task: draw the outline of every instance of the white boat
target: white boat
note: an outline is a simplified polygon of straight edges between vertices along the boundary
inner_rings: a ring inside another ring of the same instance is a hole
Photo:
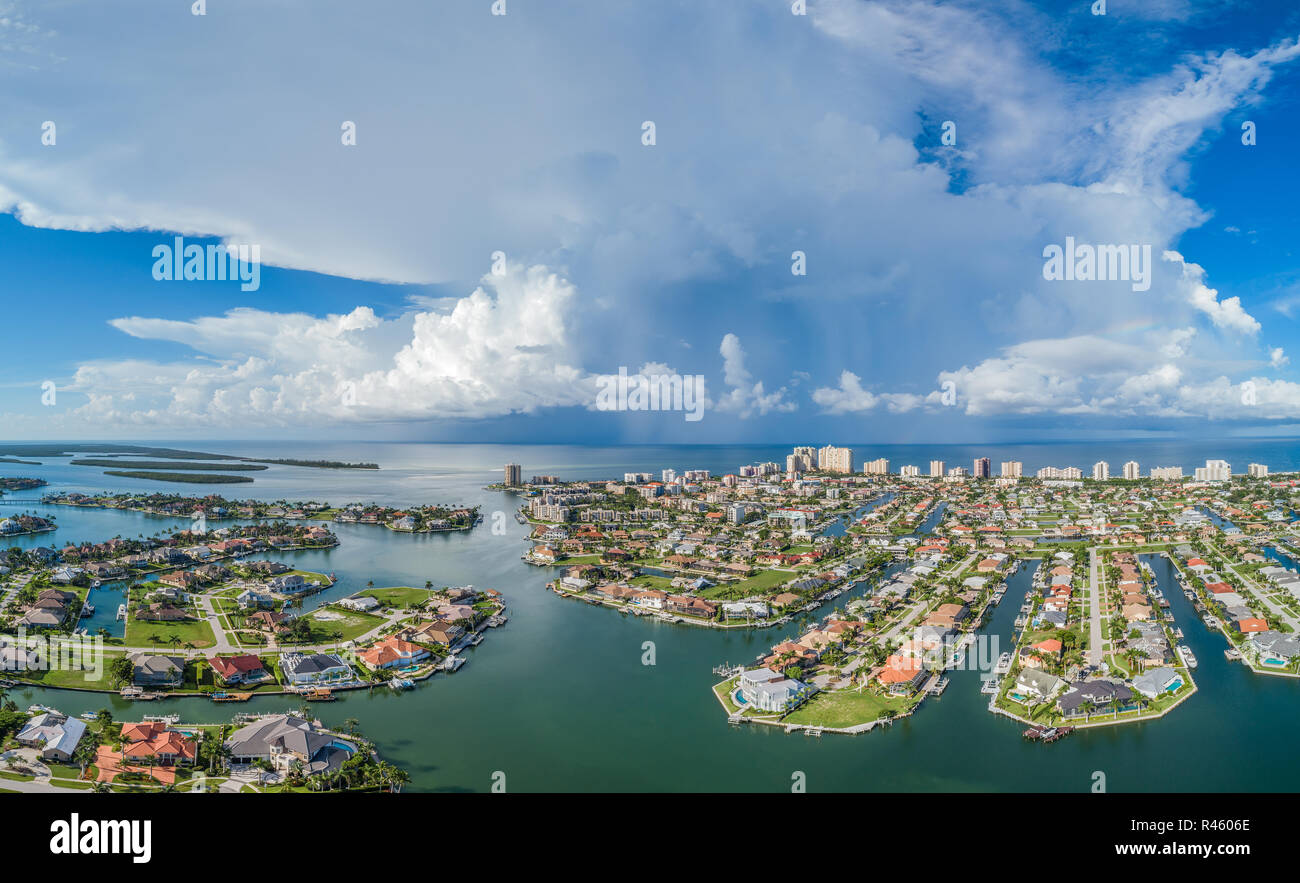
[[[415,682],[409,678],[398,677],[394,676],[389,682],[389,686],[396,690],[403,690],[412,688],[415,686]]]
[[[982,680],[981,693],[989,695],[997,694],[999,687],[997,677],[989,677]]]
[[[457,671],[466,661],[463,657],[451,655],[442,663],[441,668],[446,671]]]
[[[116,620],[126,620],[127,610],[125,603],[120,604],[116,615]]]
[[[1005,674],[1010,670],[1012,663],[1012,656],[1010,652],[1003,652],[1000,656],[993,670],[994,674],[999,675]]]
[[[1198,663],[1196,658],[1190,648],[1185,645],[1179,645],[1177,649],[1180,656],[1189,669],[1193,669],[1197,668]]]

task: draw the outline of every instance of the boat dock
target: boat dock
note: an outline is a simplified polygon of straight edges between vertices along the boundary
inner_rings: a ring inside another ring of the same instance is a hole
[[[936,675],[925,685],[924,690],[927,694],[935,696],[940,696],[947,688],[949,681],[946,677]]]
[[[1073,732],[1074,726],[1047,727],[1039,726],[1032,726],[1021,734],[1025,739],[1047,743],[1056,741]]]

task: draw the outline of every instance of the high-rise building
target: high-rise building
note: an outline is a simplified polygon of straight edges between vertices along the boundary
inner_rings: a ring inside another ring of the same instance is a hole
[[[890,461],[886,458],[879,458],[864,464],[863,472],[866,474],[880,475],[889,474]]]
[[[906,465],[900,468],[900,477],[908,478],[919,477],[920,473],[919,467],[912,465]]]
[[[796,446],[793,450],[794,454],[802,458],[804,462],[814,468],[817,463],[817,449],[812,446]]]
[[[1081,480],[1083,475],[1082,470],[1078,467],[1053,467],[1049,466],[1038,469],[1035,476],[1040,479],[1069,480]]]
[[[941,460],[932,460],[930,463],[929,475],[933,478],[942,478],[945,474],[945,462]]]
[[[947,471],[947,477],[952,478],[962,478],[967,477],[970,475],[964,467],[953,467]]]
[[[1248,476],[1254,478],[1263,478],[1268,476],[1268,465],[1252,463],[1248,465]]]
[[[1150,478],[1157,480],[1170,480],[1181,479],[1184,477],[1183,468],[1180,466],[1171,466],[1167,467],[1153,467],[1150,471]]]
[[[975,459],[973,463],[972,476],[978,478],[987,478],[991,476],[991,460],[987,457]]]
[[[1123,478],[1126,480],[1136,480],[1140,478],[1139,464],[1135,461],[1127,461],[1123,467]]]
[[[522,479],[522,466],[518,464],[508,463],[504,469],[504,484],[507,486],[519,486],[523,484]]]
[[[1108,462],[1104,461],[1099,461],[1092,467],[1092,479],[1102,481],[1108,480],[1110,476]]]
[[[676,473],[674,469],[663,469],[661,472],[661,480],[666,484],[674,482],[676,478]]]
[[[853,453],[851,449],[827,445],[817,451],[817,464],[819,471],[838,473],[850,473],[854,471],[853,458]]]
[[[1200,482],[1211,482],[1228,481],[1231,477],[1231,471],[1230,464],[1223,460],[1206,460],[1206,466],[1195,468],[1194,480]]]
[[[1001,463],[1001,477],[1008,478],[1020,478],[1023,474],[1023,463],[1020,461],[1005,461]]]

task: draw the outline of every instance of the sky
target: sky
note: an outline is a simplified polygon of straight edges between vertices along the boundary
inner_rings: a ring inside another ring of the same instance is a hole
[[[320,0],[209,0],[199,14],[187,3],[0,0],[0,439],[305,438],[512,442],[955,442],[1300,435],[1300,275],[1294,261],[1300,104],[1300,6],[1272,0],[1106,0],[1103,15],[1092,0],[808,0],[805,15],[794,0],[504,0],[456,0],[359,4]],[[686,409],[610,410],[598,394],[620,369],[633,376],[673,374],[701,384],[702,417]],[[257,281],[161,278],[157,248],[191,244],[257,250]],[[1051,262],[1069,244],[1104,255],[1092,280],[1076,260]]]

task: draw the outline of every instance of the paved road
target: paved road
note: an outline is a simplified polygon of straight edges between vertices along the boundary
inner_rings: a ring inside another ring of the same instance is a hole
[[[1099,665],[1103,660],[1103,649],[1104,637],[1102,625],[1101,600],[1103,590],[1099,556],[1096,548],[1089,548],[1090,577],[1089,582],[1090,610],[1090,632],[1088,656],[1089,665]]]

